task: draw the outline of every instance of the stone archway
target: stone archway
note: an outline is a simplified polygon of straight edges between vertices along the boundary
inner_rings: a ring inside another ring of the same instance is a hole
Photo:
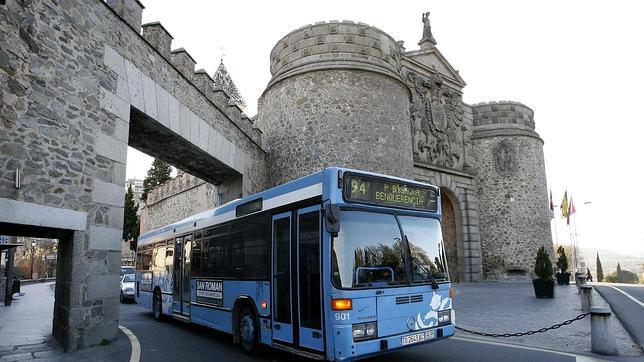
[[[459,260],[459,256],[462,255],[462,250],[458,250],[460,245],[458,235],[458,221],[456,207],[451,198],[447,189],[441,188],[442,222],[442,228],[444,244],[447,260],[450,278],[452,282],[459,282],[461,271],[460,264],[463,262]]]

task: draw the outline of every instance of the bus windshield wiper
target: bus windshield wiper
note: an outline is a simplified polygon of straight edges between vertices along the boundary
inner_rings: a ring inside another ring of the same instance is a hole
[[[432,289],[438,289],[439,287],[438,283],[436,281],[431,274],[431,271],[429,270],[423,265],[419,263],[417,258],[416,258],[412,255],[409,241],[407,236],[406,235],[404,236],[409,255],[413,263],[424,271],[432,286]],[[413,272],[412,274],[412,280],[413,278]]]

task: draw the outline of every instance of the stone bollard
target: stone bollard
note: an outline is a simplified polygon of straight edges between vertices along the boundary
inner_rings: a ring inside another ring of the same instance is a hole
[[[586,278],[584,274],[580,273],[576,273],[575,277],[576,283],[577,288],[578,286],[578,294],[580,294],[580,288],[581,286],[586,284]]]
[[[580,295],[582,312],[586,313],[591,311],[590,310],[592,305],[592,297],[593,287],[589,285],[581,285],[580,288]]]
[[[611,313],[610,308],[606,307],[591,307],[590,311],[591,313],[591,348],[593,353],[608,355],[618,355],[615,336],[612,328],[612,324],[610,319]]]

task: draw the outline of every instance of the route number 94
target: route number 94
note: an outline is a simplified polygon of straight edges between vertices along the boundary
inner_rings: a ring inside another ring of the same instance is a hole
[[[342,321],[349,320],[350,318],[350,313],[348,312],[342,312],[340,313],[335,313],[335,320],[338,321]]]

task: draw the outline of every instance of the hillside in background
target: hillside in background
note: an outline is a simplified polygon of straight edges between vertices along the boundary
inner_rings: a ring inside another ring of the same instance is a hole
[[[603,269],[605,275],[616,271],[618,261],[623,270],[627,270],[639,275],[644,271],[639,267],[644,264],[644,257],[640,256],[629,255],[621,254],[617,252],[605,249],[581,248],[581,253],[582,259],[590,269],[594,277],[596,270],[596,255],[599,254]]]

